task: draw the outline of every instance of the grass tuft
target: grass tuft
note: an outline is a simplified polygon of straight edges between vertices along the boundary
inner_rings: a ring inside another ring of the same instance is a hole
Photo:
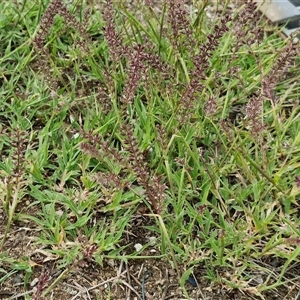
[[[103,4],[86,1],[67,2],[62,0],[42,1],[0,2],[0,10],[6,12],[0,19],[0,91],[1,95],[0,162],[1,213],[0,234],[0,286],[12,299],[22,295],[29,299],[70,298],[64,287],[70,283],[74,273],[78,274],[76,285],[82,287],[75,297],[85,294],[92,299],[115,299],[136,296],[142,299],[163,299],[175,293],[177,297],[209,299],[219,290],[224,291],[222,298],[253,296],[266,300],[274,294],[295,297],[289,285],[298,281],[299,247],[300,138],[299,105],[299,45],[291,38],[284,41],[274,33],[265,30],[267,25],[251,1],[240,6],[233,14],[226,7],[213,18],[208,18],[207,8],[220,6],[203,0],[188,11],[181,1],[166,0],[155,6],[149,1],[138,1],[133,8],[127,2],[107,1]],[[168,283],[169,279],[177,285],[174,289]]]

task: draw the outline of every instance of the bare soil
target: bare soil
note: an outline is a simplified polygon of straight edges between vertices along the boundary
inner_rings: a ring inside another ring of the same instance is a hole
[[[179,278],[174,268],[164,259],[134,259],[126,261],[106,259],[101,267],[95,260],[82,261],[72,268],[61,280],[45,298],[37,296],[36,290],[43,274],[50,274],[45,289],[50,285],[61,275],[65,268],[59,269],[59,262],[58,258],[47,253],[46,248],[39,248],[35,242],[40,233],[34,223],[18,221],[12,227],[4,249],[9,257],[15,261],[23,261],[28,257],[32,268],[32,274],[27,285],[24,284],[26,274],[24,270],[16,272],[0,285],[0,299],[28,299],[28,295],[34,299],[53,299],[57,300],[74,299],[102,299],[121,300],[125,299],[132,300],[139,299],[146,300],[187,299],[180,287]],[[207,279],[206,268],[202,263],[193,269],[197,287],[188,282],[185,286],[190,299],[215,300],[228,300],[237,299],[241,300],[252,299],[263,299],[254,293],[256,287],[260,285],[256,282],[253,283],[253,290],[249,289],[242,291],[220,283],[224,280],[230,280],[230,270],[220,269],[214,271],[219,275],[220,282],[211,282]],[[126,231],[119,246],[129,245],[125,251],[130,254],[135,251],[134,246],[138,243],[143,245],[149,241],[149,232],[143,227],[152,225],[150,220],[141,215],[136,215],[130,230]],[[300,280],[297,281],[299,264],[295,263],[284,276],[291,282],[263,294],[266,300],[280,299],[291,300],[299,299],[296,296],[299,290]],[[280,259],[271,260],[260,263],[275,273],[279,274],[283,263]],[[148,256],[159,255],[159,249],[154,244],[153,248],[149,248],[140,255]],[[0,268],[8,273],[10,269],[9,264],[0,261]],[[5,218],[0,219],[0,232],[3,233],[5,229]],[[23,213],[37,214],[37,211],[28,211],[23,207]]]

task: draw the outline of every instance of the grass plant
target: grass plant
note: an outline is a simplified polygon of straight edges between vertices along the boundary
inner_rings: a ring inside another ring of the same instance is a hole
[[[1,1],[0,11],[4,12],[0,19],[0,99],[1,103],[0,176],[1,213],[0,236],[0,284],[12,300],[18,293],[27,299],[45,299],[73,274],[92,266],[101,270],[108,264],[120,265],[115,276],[105,281],[85,286],[85,292],[95,299],[116,299],[122,285],[124,300],[135,294],[141,299],[163,299],[158,287],[145,295],[145,282],[136,290],[128,280],[131,262],[163,261],[173,270],[183,297],[192,300],[194,296],[187,285],[193,275],[202,291],[199,300],[212,298],[202,290],[209,287],[212,292],[219,287],[228,293],[237,292],[260,299],[269,299],[267,292],[284,293],[299,276],[293,271],[299,263],[300,128],[299,107],[299,45],[291,38],[284,41],[276,34],[263,30],[268,26],[252,2],[245,3],[232,14],[225,10],[211,19],[205,14],[210,1],[194,1],[195,10],[188,12],[181,1],[163,0],[159,8],[149,1],[138,1],[132,8],[123,1],[75,1],[71,3],[61,0],[41,1]],[[17,290],[10,284],[17,274],[22,274],[23,281]],[[132,247],[142,236],[145,241],[140,251]],[[199,277],[203,268],[207,286],[203,286]],[[25,231],[23,243],[13,233]],[[103,283],[110,284],[106,290],[97,290]],[[155,237],[155,245],[151,241],[148,237]],[[155,255],[149,250],[155,247]],[[137,236],[136,241],[128,236]],[[125,265],[128,277],[124,276]]]

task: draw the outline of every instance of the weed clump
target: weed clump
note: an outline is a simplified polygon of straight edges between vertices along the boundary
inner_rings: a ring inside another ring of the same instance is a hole
[[[10,225],[16,219],[16,209],[26,193],[30,203],[29,208],[38,207],[39,212],[32,215],[23,208],[17,219],[34,221],[42,230],[36,244],[43,244],[59,262],[57,267],[65,270],[50,284],[52,272],[44,271],[34,292],[34,299],[45,296],[74,269],[84,269],[91,264],[102,268],[109,259],[111,265],[120,260],[128,264],[139,256],[167,261],[176,270],[183,293],[189,297],[185,284],[192,274],[197,279],[204,267],[210,283],[221,283],[228,291],[234,286],[244,293],[252,292],[261,296],[270,286],[270,277],[280,286],[283,277],[270,268],[262,283],[254,286],[250,278],[266,268],[271,256],[281,257],[283,272],[291,265],[290,252],[296,251],[298,222],[299,170],[297,161],[299,122],[298,88],[290,84],[291,68],[298,58],[299,45],[291,40],[283,41],[275,35],[266,35],[260,15],[252,2],[246,2],[236,14],[223,13],[212,22],[204,15],[209,1],[202,2],[189,14],[182,1],[164,0],[161,7],[154,8],[149,0],[142,6],[129,7],[122,3],[107,0],[103,8],[97,6],[85,7],[75,3],[68,6],[61,0],[51,0],[39,22],[33,45],[37,55],[34,59],[41,67],[19,76],[23,81],[8,81],[13,72],[2,80],[11,92],[3,104],[7,112],[7,123],[13,123],[15,114],[28,125],[23,133],[17,126],[2,131],[1,154],[9,163],[1,165],[2,203]],[[15,105],[9,103],[8,98],[17,97],[15,85],[22,91],[29,85],[29,97]],[[141,250],[132,250],[132,236],[145,242]],[[118,281],[122,273],[122,263],[114,281],[123,284],[124,280]],[[5,248],[6,238],[11,228],[8,224],[1,246]],[[152,245],[147,239],[154,234],[158,244]],[[156,257],[149,250],[152,246],[159,253]],[[27,145],[30,136],[33,145]],[[126,265],[126,272],[133,270]]]

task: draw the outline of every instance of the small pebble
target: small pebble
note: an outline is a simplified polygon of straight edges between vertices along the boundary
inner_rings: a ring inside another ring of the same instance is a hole
[[[39,282],[39,278],[34,278],[30,284],[31,287],[33,287]]]
[[[14,285],[19,285],[23,283],[23,276],[21,274],[17,274],[19,275],[14,276],[12,280]]]
[[[135,248],[137,252],[141,250],[143,246],[140,244],[138,243],[134,245],[134,249]]]

